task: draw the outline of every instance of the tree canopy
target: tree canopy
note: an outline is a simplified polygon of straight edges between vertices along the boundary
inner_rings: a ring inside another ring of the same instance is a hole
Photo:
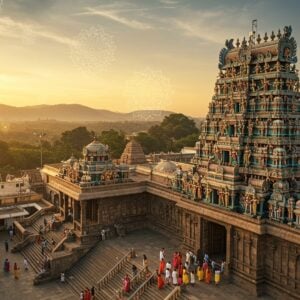
[[[84,126],[80,126],[73,129],[67,130],[63,132],[53,140],[47,140],[48,135],[41,140],[41,144],[37,140],[29,141],[25,143],[20,140],[16,141],[0,141],[0,172],[3,178],[8,173],[15,173],[20,170],[36,168],[40,167],[41,145],[43,153],[43,164],[56,163],[69,158],[73,154],[77,159],[81,157],[83,147],[91,142],[96,135],[96,133]],[[179,151],[183,146],[193,146],[198,138],[198,130],[193,120],[182,114],[172,114],[164,118],[161,123],[152,125],[147,132],[142,131],[137,134],[136,139],[141,145],[146,155],[153,152]],[[100,142],[109,146],[112,158],[119,158],[124,150],[126,144],[125,133],[118,129],[109,129],[98,132],[97,138]]]

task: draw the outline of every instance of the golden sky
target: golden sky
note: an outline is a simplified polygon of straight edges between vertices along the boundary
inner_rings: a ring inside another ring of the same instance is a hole
[[[0,0],[0,37],[1,41],[0,56],[0,103],[17,106],[65,103],[77,103],[97,108],[123,112],[127,112],[139,109],[157,109],[170,110],[196,116],[204,116],[214,90],[214,84],[217,74],[218,55],[226,39],[247,36],[252,19],[258,19],[258,27],[261,32],[276,30],[286,25],[292,25],[296,41],[300,34],[300,24],[297,13],[299,6],[298,1],[239,1],[235,0],[219,1],[157,0],[123,1],[77,0]]]

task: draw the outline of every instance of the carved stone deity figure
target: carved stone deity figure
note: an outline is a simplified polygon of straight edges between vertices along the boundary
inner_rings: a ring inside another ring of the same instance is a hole
[[[280,78],[279,83],[279,89],[282,90],[283,89],[283,85],[284,83],[282,78]]]
[[[258,74],[260,73],[260,65],[257,63],[255,67],[255,73]]]
[[[182,192],[187,193],[188,187],[187,177],[185,173],[182,177],[181,182],[182,180],[181,186],[182,184]]]
[[[257,214],[257,208],[259,201],[255,196],[252,201],[252,213],[255,217]]]
[[[292,90],[293,82],[291,79],[287,79],[286,81],[286,85],[288,90]]]
[[[231,77],[231,70],[232,69],[228,68],[226,70],[226,75],[227,77]]]
[[[219,163],[221,160],[221,152],[217,144],[215,144],[214,147],[215,156],[217,159]]]
[[[236,71],[235,67],[232,67],[232,75],[235,79],[236,75]]]
[[[255,79],[252,79],[251,86],[251,91],[254,92],[256,91],[256,84],[254,80]]]
[[[277,90],[280,88],[280,83],[278,79],[276,78],[274,82],[274,89]]]
[[[279,61],[277,61],[276,64],[276,71],[279,72],[281,71],[281,65]]]
[[[197,194],[196,195],[198,199],[202,199],[203,195],[202,191],[202,187],[200,183],[197,190]]]
[[[265,62],[264,68],[265,72],[269,72],[270,70],[270,66],[268,62]]]
[[[212,191],[210,187],[208,186],[210,185],[207,185],[206,190],[206,199],[209,203],[211,200],[211,195]]]
[[[250,163],[251,155],[252,155],[251,150],[247,147],[244,153],[244,165],[247,167],[249,167]]]
[[[262,82],[263,86],[263,89],[265,92],[268,91],[269,87],[269,82],[266,78],[266,76]]]
[[[282,219],[282,209],[280,205],[277,209],[277,219],[280,220]]]
[[[237,151],[233,149],[231,153],[231,161],[232,165],[236,165],[237,164],[237,160],[238,154],[237,156]]]
[[[247,213],[248,213],[248,212],[250,209],[251,201],[249,195],[246,194],[244,198],[245,207],[245,211],[243,212]]]
[[[270,203],[269,202],[268,209],[269,213],[269,217],[271,220],[274,216],[273,211],[273,205]]]
[[[249,119],[248,128],[248,135],[250,138],[253,134],[253,129],[254,125],[252,121],[250,120]]]
[[[227,133],[227,127],[226,122],[224,119],[221,125],[221,132],[224,137]]]
[[[224,204],[224,192],[222,188],[219,192],[219,202],[221,206],[224,206],[225,202]]]
[[[294,88],[292,89],[296,92],[299,92],[299,79],[295,80],[294,84]]]

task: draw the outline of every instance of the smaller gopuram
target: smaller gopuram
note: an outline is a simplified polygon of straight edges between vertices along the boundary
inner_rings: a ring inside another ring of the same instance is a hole
[[[126,182],[128,179],[128,175],[129,169],[127,165],[115,165],[112,161],[110,157],[109,151],[109,147],[95,140],[83,148],[83,159],[78,160],[73,156],[66,161],[64,161],[59,171],[59,176],[74,183],[76,183],[83,187],[102,185],[106,184],[115,183]]]
[[[140,144],[133,138],[127,143],[127,144],[121,156],[120,161],[122,163],[129,165],[145,164],[147,162],[142,148]]]

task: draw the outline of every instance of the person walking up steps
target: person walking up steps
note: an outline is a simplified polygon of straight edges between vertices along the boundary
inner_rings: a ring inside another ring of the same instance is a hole
[[[28,271],[28,262],[26,258],[25,257],[23,262],[24,266],[24,270],[27,271]]]

